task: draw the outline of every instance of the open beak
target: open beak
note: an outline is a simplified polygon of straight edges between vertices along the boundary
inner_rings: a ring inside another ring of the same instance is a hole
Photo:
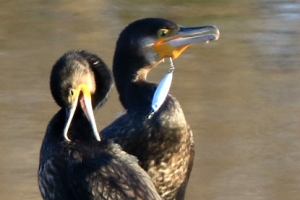
[[[175,58],[177,58],[190,44],[198,42],[208,42],[214,40],[218,40],[220,34],[218,28],[215,26],[203,26],[199,27],[180,27],[178,31],[174,34],[171,35],[171,36],[158,39],[153,45],[153,49],[155,50],[161,59],[168,57]]]
[[[91,95],[89,90],[87,86],[83,84],[79,86],[74,95],[74,101],[73,105],[69,108],[67,108],[67,122],[64,129],[64,136],[66,140],[70,141],[67,134],[68,134],[68,130],[70,126],[72,120],[77,107],[78,101],[80,101],[81,108],[82,108],[88,120],[90,121],[94,135],[97,141],[99,141],[101,140],[98,132],[95,120],[93,109],[91,101]]]

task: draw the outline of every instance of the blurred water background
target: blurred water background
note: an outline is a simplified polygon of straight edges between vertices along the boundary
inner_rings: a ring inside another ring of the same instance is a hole
[[[170,19],[182,25],[191,26],[216,24],[222,33],[219,41],[206,44],[194,44],[175,61],[175,72],[171,92],[180,102],[194,133],[196,146],[196,157],[186,196],[188,200],[298,200],[300,196],[300,28],[300,0],[294,0],[159,0],[150,1],[134,0],[88,0],[84,1],[58,0],[47,1],[43,0],[15,1],[0,0],[0,128],[0,199],[7,200],[21,199],[26,200],[41,199],[37,184],[37,173],[40,147],[47,124],[58,109],[49,91],[49,76],[52,65],[66,51],[72,49],[86,49],[101,56],[111,67],[116,40],[121,30],[129,23],[137,19],[148,17],[161,17]],[[96,115],[98,127],[101,129],[113,121],[121,107],[115,89],[108,102]],[[151,72],[149,79],[153,82],[158,82],[168,70],[168,64],[162,64]]]

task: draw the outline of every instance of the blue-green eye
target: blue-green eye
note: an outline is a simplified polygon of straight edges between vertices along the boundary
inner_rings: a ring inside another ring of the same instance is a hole
[[[169,30],[167,29],[159,29],[157,33],[158,36],[160,37],[164,37],[168,34]]]

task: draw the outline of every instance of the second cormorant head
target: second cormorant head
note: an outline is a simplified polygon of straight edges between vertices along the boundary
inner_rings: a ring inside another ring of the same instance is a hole
[[[197,42],[203,42],[213,40],[217,40],[219,37],[219,30],[214,26],[188,27],[182,27],[171,21],[159,18],[148,18],[144,19],[138,20],[128,25],[121,33],[117,42],[113,63],[113,71],[118,91],[122,93],[122,88],[128,81],[133,82],[141,80],[146,80],[147,74],[152,68],[165,58],[176,58],[191,44]]]

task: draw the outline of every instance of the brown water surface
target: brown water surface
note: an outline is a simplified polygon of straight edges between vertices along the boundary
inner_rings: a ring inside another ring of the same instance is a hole
[[[0,132],[0,199],[10,200],[21,199],[25,200],[41,199],[37,184],[37,174],[39,151],[47,124],[58,109],[49,92],[49,76],[52,65],[65,51],[72,49],[86,49],[99,55],[111,66],[115,43],[119,33],[127,24],[137,19],[147,17],[162,17],[170,19],[187,26],[211,24],[217,25],[221,32],[220,40],[207,45],[199,44],[191,46],[175,63],[176,70],[174,76],[171,92],[181,103],[195,136],[196,150],[195,162],[188,189],[186,199],[221,200],[300,200],[300,27],[300,0],[263,0],[253,1],[249,0],[181,1],[177,0],[153,1],[132,0],[124,1],[118,0],[54,1],[10,1],[0,0],[0,107],[1,111]],[[101,111],[96,112],[97,122],[100,130],[115,119],[115,113],[122,110],[115,90],[111,98]],[[168,70],[168,64],[162,64],[152,72],[149,78],[154,82],[158,82]]]

